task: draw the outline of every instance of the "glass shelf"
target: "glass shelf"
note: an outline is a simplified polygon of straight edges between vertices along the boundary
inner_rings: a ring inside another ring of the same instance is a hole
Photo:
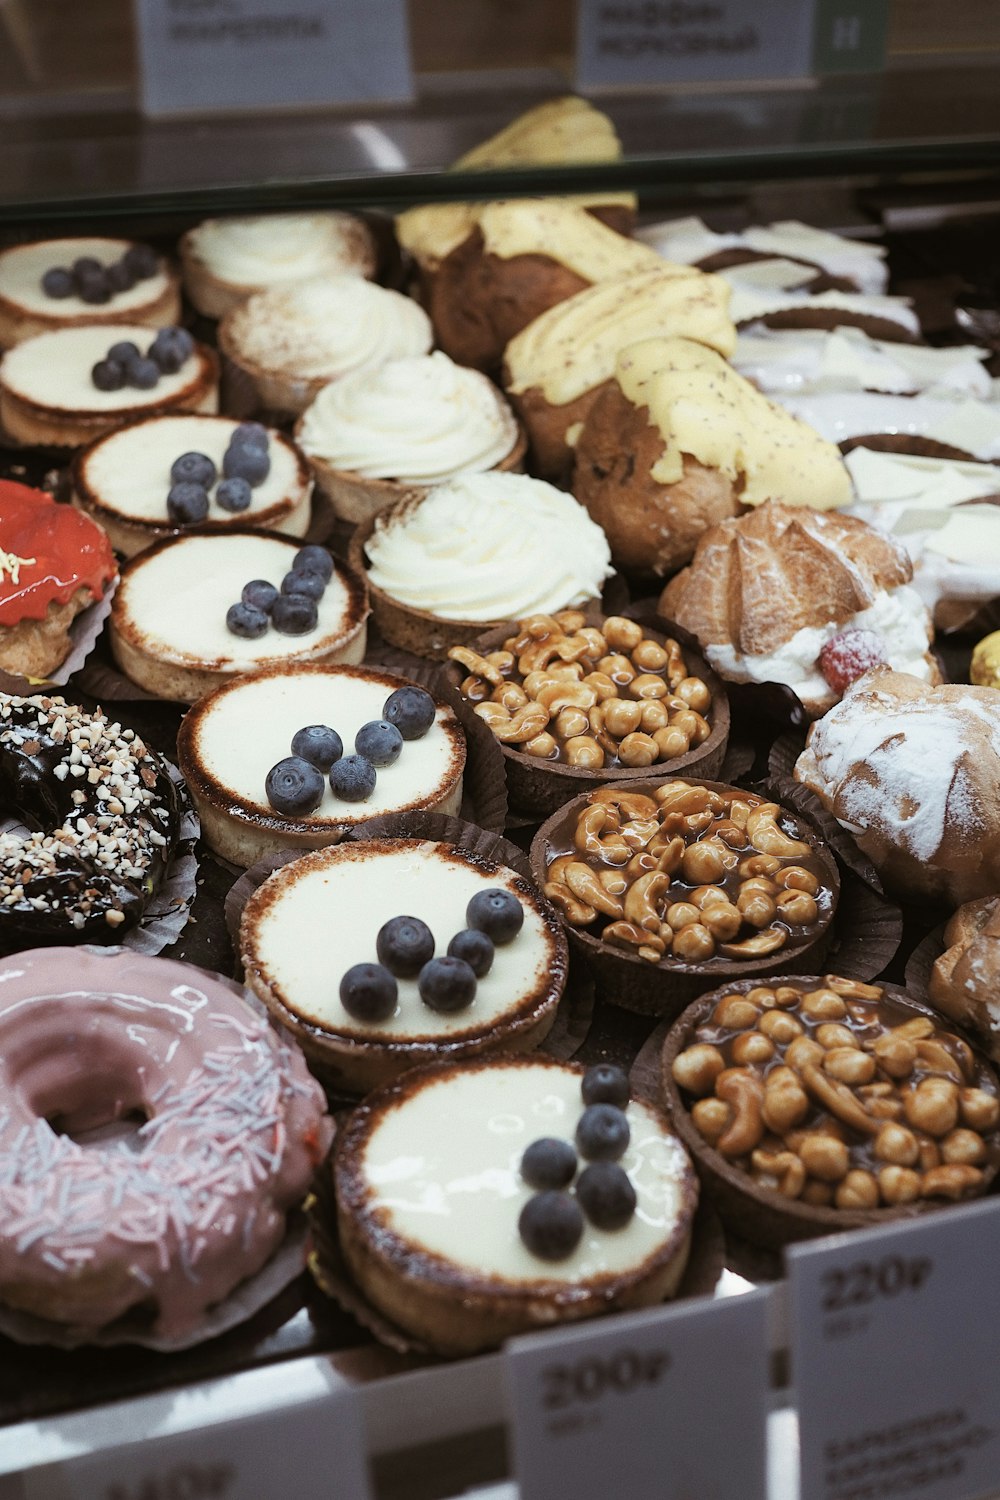
[[[436,199],[632,188],[658,198],[754,179],[972,171],[994,176],[1000,167],[1000,97],[994,69],[986,65],[899,67],[884,74],[770,85],[602,95],[594,101],[611,116],[623,144],[624,158],[617,163],[446,173],[447,164],[540,100],[566,91],[556,78],[529,72],[423,78],[417,103],[375,110],[152,121],[127,111],[6,118],[0,165],[0,223],[125,215],[273,209],[286,205],[398,206]]]

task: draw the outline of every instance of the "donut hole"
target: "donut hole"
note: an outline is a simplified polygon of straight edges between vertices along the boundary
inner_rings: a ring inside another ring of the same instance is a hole
[[[74,1033],[34,1035],[23,1048],[14,1043],[8,1056],[32,1115],[46,1121],[56,1135],[67,1136],[82,1145],[102,1145],[114,1140],[134,1138],[135,1149],[142,1149],[143,1140],[139,1133],[152,1111],[147,1107],[146,1092],[151,1058],[136,1059],[132,1039],[95,1019],[92,1029]]]
[[[149,1117],[140,1107],[111,1118],[92,1124],[92,1112],[71,1116],[62,1111],[45,1117],[48,1124],[56,1135],[67,1136],[80,1146],[101,1148],[122,1143],[132,1150],[141,1151],[144,1144],[139,1132]]]

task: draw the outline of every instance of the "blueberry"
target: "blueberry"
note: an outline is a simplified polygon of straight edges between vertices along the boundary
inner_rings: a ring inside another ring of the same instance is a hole
[[[127,379],[130,386],[142,390],[151,390],[158,384],[161,374],[161,368],[152,358],[140,358],[131,362],[127,367]]]
[[[584,1220],[580,1208],[573,1197],[562,1191],[543,1191],[533,1196],[525,1203],[518,1220],[519,1234],[527,1249],[538,1258],[552,1262],[567,1259],[577,1247],[584,1232]]]
[[[244,511],[250,507],[252,500],[251,486],[243,479],[234,477],[222,480],[219,484],[215,496],[216,503],[224,510],[231,513],[236,513]]]
[[[586,1107],[577,1125],[575,1136],[578,1149],[581,1155],[590,1161],[614,1161],[621,1157],[629,1144],[630,1129],[627,1117],[621,1109],[606,1103],[598,1103]]]
[[[107,266],[105,274],[113,293],[118,293],[130,290],[135,285],[136,279],[124,258]]]
[[[425,963],[419,974],[418,985],[421,998],[430,1008],[438,1012],[451,1013],[465,1008],[473,1001],[476,990],[476,977],[470,966],[462,960],[454,957],[438,957]]]
[[[194,351],[194,340],[186,330],[176,327],[170,327],[159,331],[149,349],[147,357],[155,363],[159,369],[165,373],[176,373]]]
[[[229,606],[226,617],[227,629],[236,636],[247,639],[258,639],[267,632],[269,623],[266,613],[241,601]]]
[[[168,515],[172,521],[182,524],[198,523],[206,518],[209,508],[209,501],[205,488],[199,484],[191,482],[180,482],[172,485],[168,493],[166,502]]]
[[[91,372],[91,379],[96,388],[103,391],[115,391],[124,387],[126,378],[125,370],[122,366],[111,360],[105,359],[94,365]]]
[[[512,892],[503,887],[492,887],[479,892],[471,898],[466,910],[466,920],[468,926],[485,932],[497,947],[511,942],[520,931],[524,920],[524,912],[520,901]]]
[[[41,280],[42,289],[45,295],[51,298],[63,299],[73,295],[75,288],[74,278],[71,271],[63,267],[53,267],[46,271]]]
[[[156,275],[159,269],[159,257],[154,249],[148,244],[140,243],[132,246],[126,251],[123,257],[123,262],[132,274],[135,280],[141,280],[148,279]]]
[[[133,341],[118,341],[109,348],[106,358],[115,362],[126,368],[133,362],[141,357],[140,351]]]
[[[274,603],[279,598],[278,591],[274,585],[265,580],[258,579],[251,581],[243,587],[241,594],[242,601],[262,611],[267,614],[271,613]]]
[[[333,765],[330,774],[330,784],[334,795],[346,801],[355,802],[368,800],[375,788],[377,778],[375,768],[370,761],[359,755],[344,756]]]
[[[206,491],[214,484],[217,476],[216,465],[207,455],[194,451],[184,453],[173,462],[170,471],[171,479],[175,482],[186,481],[201,485]],[[117,357],[112,353],[111,357]]]
[[[408,916],[399,916],[391,919],[382,926],[376,938],[376,951],[379,959],[396,977],[413,979],[434,956],[435,940],[430,928],[421,919]]]
[[[383,706],[383,718],[398,728],[404,740],[411,741],[423,737],[435,721],[436,706],[430,694],[418,686],[407,685],[393,692]]]
[[[72,265],[72,273],[75,278],[104,272],[104,268],[101,262],[94,257],[79,257]]]
[[[269,440],[268,429],[259,423],[247,421],[239,424],[232,434],[230,441],[230,446],[243,446],[261,448],[267,448]]]
[[[270,458],[266,447],[252,446],[245,443],[235,444],[231,441],[224,455],[222,466],[224,475],[228,478],[243,478],[252,486],[257,486],[265,480],[270,470]]]
[[[623,1108],[630,1100],[630,1087],[628,1077],[623,1069],[613,1064],[598,1064],[588,1069],[582,1081],[581,1091],[584,1104],[608,1103]]]
[[[301,816],[313,812],[322,801],[325,789],[325,778],[317,768],[299,756],[289,756],[280,761],[268,772],[265,783],[265,789],[269,804],[278,812],[293,816]]]
[[[306,545],[299,549],[292,564],[292,570],[297,572],[302,570],[320,573],[328,583],[334,570],[333,558],[327,549],[317,545]]]
[[[340,998],[345,1010],[355,1019],[368,1022],[377,1022],[390,1018],[396,1007],[398,990],[396,982],[392,975],[378,963],[360,963],[355,965],[344,974],[340,984]]]
[[[292,635],[302,635],[315,629],[318,621],[318,611],[315,601],[303,595],[279,595],[274,602],[271,614],[273,625],[282,633]]]
[[[343,745],[340,735],[333,729],[325,725],[318,724],[304,727],[296,732],[291,741],[291,749],[293,754],[307,760],[325,774],[329,773],[331,767],[343,756]]]
[[[522,1179],[531,1187],[537,1189],[556,1189],[568,1186],[577,1171],[577,1155],[572,1145],[564,1139],[547,1137],[535,1140],[526,1149],[521,1159],[520,1170]]]
[[[475,929],[467,928],[455,934],[449,943],[447,950],[449,956],[460,958],[470,965],[477,978],[484,978],[489,972],[494,959],[494,944],[486,933]]]
[[[317,601],[322,598],[326,588],[326,582],[320,574],[311,570],[295,570],[287,572],[282,580],[281,592],[286,595],[301,595]],[[244,480],[235,480],[226,482],[246,484]]]
[[[576,1184],[576,1196],[588,1220],[597,1228],[603,1230],[616,1230],[621,1228],[633,1217],[637,1202],[636,1192],[628,1175],[616,1162],[597,1161],[585,1167]]]
[[[105,273],[101,270],[96,272],[81,275],[76,278],[77,288],[80,299],[89,305],[103,305],[110,301],[112,293],[112,288]]]
[[[355,737],[355,751],[377,767],[389,767],[399,758],[403,745],[403,741],[398,729],[384,720],[375,720],[365,724],[359,729]]]

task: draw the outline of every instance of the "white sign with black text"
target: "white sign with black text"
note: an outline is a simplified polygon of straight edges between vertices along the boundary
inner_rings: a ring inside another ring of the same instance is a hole
[[[764,1500],[768,1377],[766,1315],[770,1292],[765,1289],[722,1301],[700,1300],[633,1313],[511,1341],[505,1348],[505,1373],[513,1430],[513,1455],[520,1500],[607,1500],[616,1495],[632,1500],[688,1500],[694,1495],[716,1500]]]
[[[785,1253],[790,1285],[792,1376],[799,1419],[803,1500],[909,1500],[973,1500],[996,1491],[1000,1477],[1000,1200],[992,1200],[791,1248]]]
[[[144,111],[152,115],[315,106],[410,99],[413,93],[405,0],[192,0],[135,0]]]

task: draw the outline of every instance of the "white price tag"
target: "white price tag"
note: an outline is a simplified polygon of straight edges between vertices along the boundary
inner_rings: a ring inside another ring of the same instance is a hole
[[[692,1495],[711,1496],[713,1500],[762,1500],[765,1495],[765,1432],[768,1382],[766,1313],[770,1292],[766,1289],[730,1299],[662,1307],[510,1341],[505,1350],[505,1374],[513,1423],[514,1468],[522,1500],[608,1500],[612,1496],[628,1496],[630,1500],[689,1500]]]
[[[267,1415],[263,1414],[140,1442],[117,1446],[21,1475],[23,1500],[257,1500],[294,1495],[296,1500],[330,1500],[330,1496],[367,1500],[370,1493],[360,1410],[353,1392],[344,1390]]]
[[[786,1253],[790,1284],[792,1374],[800,1427],[802,1500],[971,1500],[993,1493],[1000,1479],[1000,1254],[1000,1200],[993,1200],[918,1219],[790,1248]]]
[[[194,112],[409,100],[413,93],[405,0],[213,0],[135,0],[144,110],[151,115]]]

